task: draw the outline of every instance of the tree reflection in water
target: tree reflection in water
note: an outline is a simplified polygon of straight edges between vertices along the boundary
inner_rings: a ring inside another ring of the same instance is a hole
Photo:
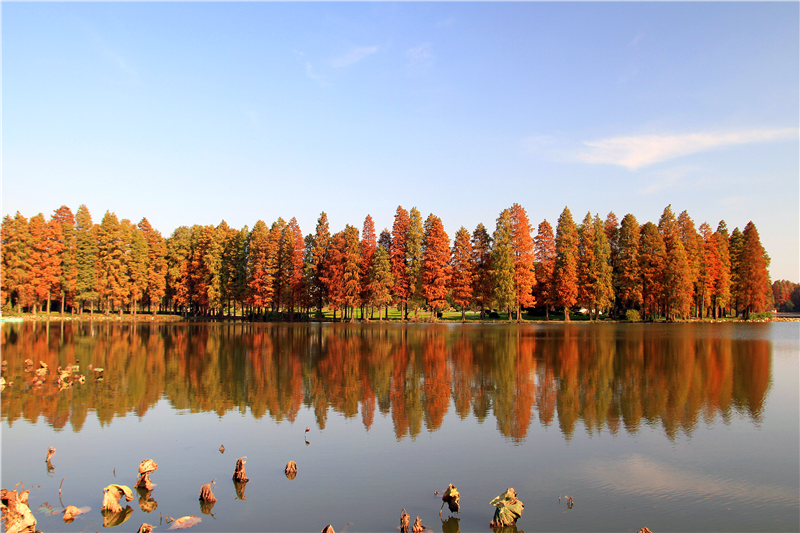
[[[513,441],[524,441],[534,420],[547,427],[556,422],[567,440],[581,423],[587,432],[636,433],[644,425],[662,427],[669,438],[691,434],[700,422],[729,421],[735,413],[759,423],[770,383],[771,348],[770,341],[734,335],[736,324],[604,325],[515,325],[281,324],[136,324],[85,322],[27,323],[2,327],[2,352],[9,365],[3,377],[15,383],[2,393],[2,418],[11,426],[18,418],[34,422],[41,416],[57,431],[69,425],[78,433],[91,410],[103,426],[130,412],[141,417],[163,397],[174,409],[222,414],[234,411],[293,422],[303,406],[314,411],[318,428],[323,430],[330,410],[349,418],[360,416],[366,430],[372,426],[376,412],[391,417],[397,440],[440,429],[451,406],[459,418],[495,416],[498,431]],[[49,374],[45,387],[33,388],[32,374],[23,371],[26,358],[47,363],[51,369],[78,362],[87,381],[58,393]],[[87,367],[104,367],[103,380],[94,380]]]

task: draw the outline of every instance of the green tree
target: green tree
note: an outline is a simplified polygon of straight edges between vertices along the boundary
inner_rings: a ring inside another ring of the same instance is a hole
[[[492,307],[492,293],[493,289],[492,276],[492,241],[488,232],[482,223],[479,223],[472,235],[472,243],[474,272],[473,283],[473,293],[476,303],[480,308],[482,320],[486,315],[486,309]]]
[[[273,282],[276,266],[276,253],[277,243],[270,236],[270,232],[263,221],[259,219],[254,226],[249,237],[248,286],[249,305],[259,309],[267,307],[272,303],[273,293]]]
[[[19,314],[22,312],[22,308],[32,304],[34,299],[32,285],[28,282],[31,275],[30,257],[31,253],[31,238],[28,226],[28,220],[17,211],[13,218],[7,215],[3,218],[2,227],[2,267],[0,271],[2,278],[3,304],[16,302]]]
[[[513,233],[511,214],[510,209],[504,209],[496,221],[496,228],[493,234],[492,267],[493,296],[498,306],[507,310],[510,322],[512,315],[511,309],[515,302],[515,293],[514,276],[515,272],[514,263],[514,253],[512,245]]]
[[[104,302],[105,313],[109,314],[115,306],[122,315],[122,306],[128,303],[130,294],[126,258],[128,253],[127,244],[124,239],[122,227],[114,212],[107,211],[100,225],[98,233],[98,291],[100,299]]]
[[[613,281],[611,259],[611,247],[606,236],[605,225],[598,215],[596,215],[593,222],[594,238],[593,262],[590,266],[593,273],[592,294],[592,301],[596,321],[598,318],[600,310],[605,309],[613,305],[614,300]]]
[[[394,284],[391,271],[391,263],[388,250],[383,246],[378,246],[371,267],[369,278],[369,292],[370,296],[369,305],[378,308],[378,316],[381,317],[381,312],[382,308],[389,305],[392,300],[391,290]]]
[[[406,244],[406,270],[408,278],[409,295],[407,303],[407,314],[409,306],[414,312],[415,316],[415,320],[418,320],[419,309],[424,303],[424,297],[422,293],[422,267],[424,240],[424,230],[421,214],[417,208],[413,207],[409,213],[409,223]]]

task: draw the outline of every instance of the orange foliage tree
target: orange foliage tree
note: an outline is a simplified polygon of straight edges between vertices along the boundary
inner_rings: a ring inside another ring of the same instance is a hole
[[[545,307],[546,319],[549,320],[549,311],[555,305],[553,281],[553,275],[556,258],[556,251],[555,240],[552,227],[546,219],[537,227],[537,235],[534,240],[535,273],[536,279],[535,292],[538,303]]]
[[[439,217],[431,214],[425,221],[424,232],[422,267],[422,294],[431,312],[431,320],[436,319],[436,313],[447,305],[447,300],[450,272],[449,266],[450,256],[449,238]]]
[[[576,303],[578,295],[578,231],[569,210],[566,206],[560,215],[556,230],[556,258],[553,277],[553,285],[555,304],[563,307],[565,315],[565,321],[569,323],[569,308]]]
[[[514,260],[514,282],[516,317],[518,323],[521,318],[521,307],[531,307],[535,304],[534,289],[536,279],[534,262],[535,258],[534,242],[532,234],[532,228],[525,209],[515,202],[510,209],[512,235],[511,244]]]
[[[465,321],[465,310],[472,303],[473,297],[473,277],[474,273],[473,254],[469,231],[462,226],[455,234],[452,250],[450,285],[453,301],[461,307],[462,315],[462,322]]]

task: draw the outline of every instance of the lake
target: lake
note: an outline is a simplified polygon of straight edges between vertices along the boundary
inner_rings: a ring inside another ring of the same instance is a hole
[[[152,458],[158,465],[151,494],[135,490],[127,520],[114,529],[135,532],[143,522],[168,530],[167,518],[194,515],[202,519],[191,531],[319,531],[329,523],[340,532],[397,531],[402,508],[434,531],[487,531],[495,509],[488,502],[512,486],[526,507],[516,526],[519,531],[668,531],[800,531],[799,323],[576,324],[359,324],[125,323],[87,320],[2,324],[3,377],[13,383],[2,392],[2,487],[10,490],[22,481],[42,532],[103,530],[102,489],[112,483],[134,487],[140,462]],[[86,380],[58,390],[53,369],[77,363]],[[461,514],[440,513],[441,493],[452,482],[461,494]],[[91,509],[68,524],[47,511],[69,505]],[[248,484],[237,488],[231,480],[237,459],[245,455]],[[52,368],[44,383],[38,386],[24,359]],[[214,479],[215,505],[200,505],[200,488]],[[289,460],[299,465],[294,480],[283,474]],[[57,448],[49,466],[44,460],[49,446]]]

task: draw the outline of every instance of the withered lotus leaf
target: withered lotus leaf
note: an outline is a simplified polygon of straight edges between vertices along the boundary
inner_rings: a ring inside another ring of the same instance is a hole
[[[174,520],[171,526],[167,529],[171,530],[176,529],[182,529],[191,527],[201,522],[201,518],[194,515],[190,516],[185,516]]]
[[[89,511],[91,507],[83,507],[79,508],[71,505],[64,508],[64,514],[63,518],[65,522],[71,522],[77,516],[85,513]]]
[[[158,467],[157,463],[150,459],[146,459],[141,462],[139,468],[139,476],[135,485],[135,488],[142,488],[147,490],[151,490],[156,486],[150,481],[149,474],[156,471]]]
[[[409,533],[409,529],[410,525],[409,523],[410,519],[410,515],[406,511],[404,507],[401,513],[401,518],[400,533]]]
[[[204,485],[201,488],[199,499],[205,502],[216,502],[217,500],[213,493],[211,489],[211,485],[216,483],[214,479],[211,482]]]
[[[460,495],[457,489],[453,484],[449,484],[448,488],[444,493],[442,497],[443,502],[442,506],[447,502],[450,512],[455,512],[460,514],[460,506],[459,502],[460,498]],[[440,511],[441,514],[441,508]]]
[[[48,448],[48,450],[46,458],[46,462],[49,462],[52,457],[56,452],[56,448],[52,446]]]
[[[297,464],[293,461],[289,461],[286,466],[285,469],[285,473],[288,474],[293,472],[296,473],[297,471]]]
[[[422,533],[427,527],[423,525],[419,516],[417,516],[412,529],[412,533]]]
[[[492,522],[489,527],[496,528],[515,525],[518,518],[523,514],[524,504],[518,499],[514,488],[508,488],[506,492],[498,496],[489,503],[495,506],[496,508]]]
[[[234,482],[239,483],[245,483],[249,481],[248,477],[246,475],[244,466],[246,462],[246,455],[237,460],[233,477]]]
[[[332,526],[332,525],[328,524],[321,532],[322,533],[335,533],[335,531]]]
[[[137,533],[152,533],[153,529],[153,526],[149,524],[143,523],[140,527]]]
[[[124,496],[128,502],[133,499],[133,494],[130,488],[123,485],[111,484],[103,489],[104,495],[103,504],[101,510],[116,513],[122,512],[122,509],[119,503],[120,498]]]
[[[139,503],[140,509],[144,512],[149,513],[154,511],[158,507],[158,503],[152,498],[152,491],[146,490],[145,489],[137,488],[137,492],[139,495]]]
[[[128,520],[133,512],[133,510],[130,506],[126,506],[126,508],[119,512],[114,512],[106,510],[101,510],[101,514],[103,515],[103,523],[104,527],[114,527],[119,525]]]
[[[2,518],[5,523],[5,529],[6,533],[34,533],[36,526],[36,520],[27,503],[29,491],[22,491],[18,494],[16,490],[10,491],[3,489],[0,492],[0,500],[2,503]]]

